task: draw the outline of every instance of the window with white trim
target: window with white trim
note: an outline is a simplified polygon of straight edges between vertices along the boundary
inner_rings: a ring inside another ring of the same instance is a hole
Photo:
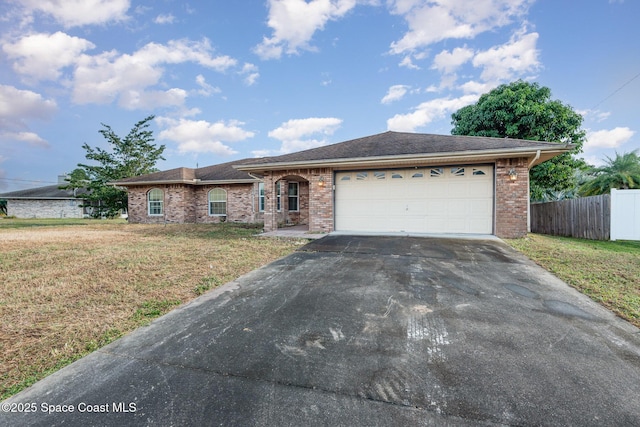
[[[264,183],[259,183],[259,210],[260,212],[264,212],[265,208],[265,192]]]
[[[288,205],[289,211],[299,211],[299,186],[297,182],[289,182],[288,185]]]
[[[219,188],[215,188],[210,190],[208,194],[209,208],[209,216],[226,216],[227,206],[227,194],[226,190]]]
[[[163,215],[164,211],[164,194],[162,190],[156,188],[150,190],[147,194],[148,211],[148,215],[153,216],[159,216]]]

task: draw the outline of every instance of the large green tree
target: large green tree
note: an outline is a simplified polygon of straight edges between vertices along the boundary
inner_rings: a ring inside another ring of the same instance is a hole
[[[558,100],[551,100],[551,89],[520,80],[509,84],[502,85],[480,97],[477,103],[460,109],[452,115],[452,135],[463,135],[521,139],[574,144],[573,152],[563,154],[534,167],[531,171],[531,200],[541,200],[548,194],[570,190],[576,187],[575,171],[587,167],[583,160],[577,159],[572,155],[581,152],[586,133],[581,129],[582,117],[569,106]]]
[[[580,194],[584,196],[589,196],[609,193],[612,188],[619,189],[636,189],[640,188],[640,156],[638,156],[638,149],[628,153],[622,154],[617,153],[615,158],[606,157],[606,162],[604,166],[592,168],[588,174],[593,178],[584,183],[580,188]]]
[[[85,205],[93,206],[93,217],[113,217],[123,210],[127,208],[127,192],[109,183],[121,179],[145,174],[157,171],[155,166],[158,160],[164,160],[162,154],[165,149],[164,144],[158,147],[154,144],[153,132],[148,129],[150,122],[155,116],[150,116],[135,124],[126,137],[122,138],[117,135],[110,126],[102,123],[103,129],[98,131],[107,140],[108,150],[97,147],[92,147],[85,143],[82,147],[87,151],[86,158],[94,164],[79,163],[77,168],[72,172],[67,180],[69,183],[61,188],[85,188],[89,191],[78,196],[86,200]]]

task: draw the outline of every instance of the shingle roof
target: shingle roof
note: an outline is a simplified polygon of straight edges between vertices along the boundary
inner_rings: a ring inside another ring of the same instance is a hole
[[[0,194],[0,198],[9,199],[73,199],[75,198],[73,190],[62,190],[58,188],[58,185],[49,185],[51,186],[46,186],[22,190],[13,191],[8,193]],[[79,189],[75,192],[78,195],[87,193],[85,189]]]
[[[140,185],[150,183],[170,183],[187,182],[192,183],[196,180],[207,181],[243,181],[254,180],[256,179],[247,173],[234,168],[234,165],[240,165],[254,159],[245,159],[199,168],[187,168],[183,167],[119,180],[113,183],[124,186],[131,185]]]
[[[199,184],[210,182],[249,182],[257,180],[245,170],[259,171],[263,164],[275,167],[279,164],[288,164],[303,163],[307,164],[327,162],[344,159],[365,159],[410,156],[435,156],[441,153],[487,153],[503,151],[507,152],[527,150],[536,150],[549,151],[546,156],[542,156],[539,161],[547,160],[560,152],[569,150],[572,146],[564,144],[514,139],[410,133],[388,131],[383,133],[307,150],[279,156],[259,158],[249,158],[201,168],[178,168],[125,179],[113,183],[124,186],[169,183],[188,183],[195,184],[197,179]]]
[[[322,161],[336,159],[348,159],[391,156],[436,154],[475,151],[491,151],[524,148],[537,149],[565,147],[565,144],[515,139],[448,135],[408,133],[388,131],[383,133],[307,150],[279,156],[256,159],[247,163],[253,165],[281,163]]]

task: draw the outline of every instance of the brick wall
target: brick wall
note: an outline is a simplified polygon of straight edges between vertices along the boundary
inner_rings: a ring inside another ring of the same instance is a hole
[[[246,223],[252,223],[257,221],[257,201],[258,189],[257,184],[236,184],[232,185],[216,185],[198,186],[195,191],[195,222],[200,223],[215,223],[223,221]],[[209,215],[208,195],[210,190],[215,188],[221,188],[227,192],[227,217]]]
[[[191,223],[195,222],[195,204],[194,191],[193,187],[181,184],[174,185],[129,187],[128,192],[128,214],[130,223]],[[148,215],[147,196],[148,191],[154,188],[158,188],[162,190],[164,195],[164,215]]]
[[[128,205],[129,223],[216,223],[222,220],[247,223],[260,222],[263,216],[257,214],[258,206],[258,184],[250,184],[218,185],[194,186],[181,184],[160,186],[144,186],[128,187]],[[227,217],[209,215],[208,196],[209,191],[214,188],[221,188],[227,191]],[[160,188],[164,193],[164,215],[157,216],[148,215],[147,192],[153,188]]]
[[[526,236],[528,227],[529,183],[528,167],[526,158],[520,158],[518,159],[499,159],[496,163],[496,228],[495,233],[498,237],[509,238],[516,238]],[[517,180],[511,180],[508,173],[511,168],[516,169],[517,175]]]
[[[76,199],[54,200],[36,200],[14,199],[7,199],[7,215],[19,218],[83,218],[83,208],[80,206],[84,200]]]

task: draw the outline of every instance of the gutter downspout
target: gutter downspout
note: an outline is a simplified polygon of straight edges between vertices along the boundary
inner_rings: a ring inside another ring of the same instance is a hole
[[[541,154],[541,150],[537,150],[536,154],[532,161],[529,163],[528,168],[530,170],[533,164],[533,163],[539,159]]]
[[[530,199],[527,208],[527,232],[530,233],[531,231],[531,202]],[[528,164],[528,170],[530,170],[533,164],[534,163],[539,159],[541,154],[541,150],[537,150],[536,154],[532,161]],[[530,178],[529,178],[527,183],[528,185],[527,190],[527,194],[530,195]]]

